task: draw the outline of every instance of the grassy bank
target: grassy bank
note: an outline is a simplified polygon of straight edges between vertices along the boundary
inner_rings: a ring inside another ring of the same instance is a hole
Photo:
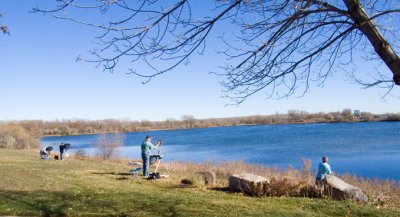
[[[126,161],[101,161],[93,159],[76,159],[70,158],[64,161],[48,160],[40,160],[37,154],[31,151],[21,150],[0,149],[0,215],[37,216],[107,216],[111,215],[126,216],[400,216],[400,211],[393,197],[383,207],[373,203],[365,205],[356,204],[349,201],[332,201],[324,199],[297,198],[289,197],[268,197],[254,198],[235,193],[230,193],[223,190],[226,185],[225,176],[234,170],[244,170],[258,173],[265,172],[274,173],[274,171],[259,167],[228,165],[220,167],[209,164],[198,165],[177,163],[163,164],[162,173],[172,175],[168,178],[152,181],[145,180],[141,178],[133,178],[126,173],[130,168]],[[217,189],[208,189],[204,187],[188,187],[180,185],[179,180],[192,176],[196,170],[206,169],[211,167],[217,171],[218,180]],[[394,195],[398,195],[398,191],[389,189]]]

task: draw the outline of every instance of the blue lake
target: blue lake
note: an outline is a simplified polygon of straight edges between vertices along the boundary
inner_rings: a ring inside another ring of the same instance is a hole
[[[123,147],[119,148],[119,156],[135,159],[140,159],[140,146],[146,135],[153,135],[153,142],[163,138],[163,144],[160,149],[166,161],[187,161],[194,162],[217,161],[244,161],[250,163],[262,164],[271,167],[286,168],[290,165],[298,169],[302,169],[302,158],[311,159],[313,172],[324,154],[329,157],[332,170],[337,173],[348,173],[360,176],[372,178],[376,177],[400,180],[400,122],[373,122],[369,123],[300,124],[268,125],[224,127],[198,129],[174,130],[168,130],[144,132],[126,133]],[[90,154],[94,154],[96,150],[94,147],[100,135],[83,135],[81,136],[70,136],[48,137],[42,139],[42,146],[54,146],[56,149],[61,142],[67,142],[72,144],[71,152],[82,149]]]

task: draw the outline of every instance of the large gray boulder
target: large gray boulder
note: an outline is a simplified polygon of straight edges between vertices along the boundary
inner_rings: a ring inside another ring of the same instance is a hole
[[[368,201],[368,197],[364,194],[360,188],[354,186],[347,183],[341,179],[333,175],[328,175],[326,179],[327,183],[327,187],[324,190],[324,195],[328,196],[330,198],[338,200],[344,200],[349,199],[354,200],[358,202],[367,203]]]
[[[244,173],[242,174],[235,174],[229,177],[229,190],[235,192],[241,192],[252,195],[253,196],[259,196],[264,194],[264,184],[270,182],[267,178],[260,176],[248,173]]]

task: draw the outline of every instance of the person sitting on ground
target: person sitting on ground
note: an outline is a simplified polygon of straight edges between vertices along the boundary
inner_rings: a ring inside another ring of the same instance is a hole
[[[316,177],[316,185],[319,186],[320,186],[326,182],[326,176],[332,174],[332,172],[329,164],[328,163],[328,157],[324,156],[323,158],[322,156],[322,161],[318,166],[318,171]]]
[[[42,159],[48,159],[49,157],[48,153],[44,150],[44,149],[43,147],[40,151],[41,160]]]
[[[52,146],[48,146],[48,148],[47,146],[45,150],[48,154],[48,156],[51,156],[51,152],[53,149],[53,147]]]
[[[141,152],[143,163],[143,175],[144,177],[148,177],[149,164],[150,164],[149,160],[150,156],[150,150],[158,147],[161,145],[161,141],[158,141],[155,147],[152,143],[151,144],[152,138],[151,136],[146,136],[145,141],[142,143],[141,148]]]

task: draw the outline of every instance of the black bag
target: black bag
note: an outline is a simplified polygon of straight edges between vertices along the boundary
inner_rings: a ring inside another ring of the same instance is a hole
[[[153,173],[149,174],[149,179],[160,179],[161,177],[159,173]]]

